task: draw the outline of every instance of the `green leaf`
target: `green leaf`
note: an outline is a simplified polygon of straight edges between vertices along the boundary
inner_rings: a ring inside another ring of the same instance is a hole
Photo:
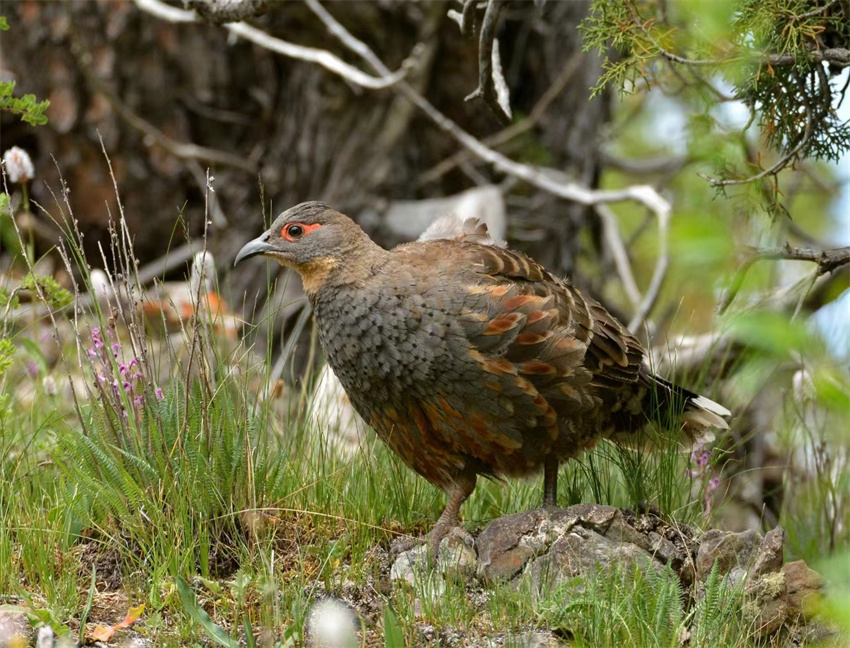
[[[93,605],[93,598],[96,587],[96,567],[93,563],[92,568],[91,581],[86,604],[81,614],[79,632],[78,638],[80,645],[84,645],[85,641],[85,626]]]
[[[7,20],[4,16],[0,16],[0,31],[7,31],[9,30],[9,26]]]
[[[188,584],[182,577],[178,576],[176,582],[179,597],[184,608],[193,620],[200,625],[208,636],[218,644],[227,648],[239,648],[239,642],[232,639],[223,628],[216,624],[202,608],[197,603],[196,597]]]
[[[253,628],[247,613],[243,615],[243,626],[247,648],[256,648],[256,642],[253,631]]]
[[[404,634],[399,622],[397,616],[390,605],[386,604],[384,607],[383,619],[384,631],[384,644],[386,648],[405,648]]]

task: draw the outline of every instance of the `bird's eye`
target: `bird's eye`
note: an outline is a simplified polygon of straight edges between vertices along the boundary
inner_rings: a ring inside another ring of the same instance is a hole
[[[281,231],[281,237],[287,241],[293,242],[305,236],[322,225],[319,224],[289,223],[284,226]]]

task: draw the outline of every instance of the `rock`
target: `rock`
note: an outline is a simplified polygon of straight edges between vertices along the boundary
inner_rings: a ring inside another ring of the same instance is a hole
[[[44,625],[38,628],[36,646],[36,648],[54,648],[54,641],[55,633],[51,626]]]
[[[813,614],[821,597],[821,591],[825,585],[825,579],[817,572],[809,568],[803,559],[783,565],[782,571],[786,576],[787,600],[792,616],[796,618],[810,619]]]
[[[781,627],[788,617],[789,609],[786,600],[786,583],[785,574],[781,571],[766,574],[748,583],[745,590],[747,597],[744,606],[744,616],[752,621],[756,637],[763,638],[769,636]]]
[[[475,539],[463,529],[456,527],[442,540],[438,551],[437,566],[439,571],[449,577],[461,579],[467,579],[475,575],[477,566],[477,557]]]
[[[153,648],[153,644],[151,640],[143,637],[128,637],[114,645],[114,648]]]
[[[753,564],[749,571],[749,579],[755,579],[769,573],[777,572],[782,569],[784,557],[783,549],[784,537],[784,531],[781,527],[777,527],[767,533],[758,548],[753,559]]]
[[[26,616],[23,612],[12,610],[0,610],[0,647],[21,648],[29,646],[35,634],[34,630],[31,628]]]
[[[478,575],[488,580],[507,580],[519,573],[531,559],[543,553],[554,540],[570,530],[578,520],[578,515],[570,512],[575,506],[568,509],[557,509],[553,510],[537,509],[503,517],[493,521],[482,530],[477,539],[478,555]]]
[[[491,640],[490,645],[494,648],[498,646],[505,648],[558,648],[563,645],[555,635],[551,631],[536,630],[518,634],[510,635],[506,635],[498,644]]]
[[[627,523],[620,510],[616,510],[615,514],[608,524],[603,534],[607,539],[621,543],[629,543],[635,545],[648,552],[651,552],[651,543],[646,534],[642,533]]]
[[[533,592],[542,592],[576,576],[586,576],[601,568],[617,565],[626,569],[635,566],[640,568],[661,571],[661,565],[652,559],[648,553],[634,544],[616,542],[594,531],[577,525],[569,532],[555,541],[548,552],[533,561],[528,570],[531,579]]]
[[[391,566],[390,575],[391,582],[403,581],[416,588],[422,580],[423,575],[429,577],[434,573],[449,576],[453,578],[468,578],[474,576],[477,563],[477,557],[475,547],[475,539],[463,529],[456,527],[449,532],[441,542],[438,551],[436,570],[429,570],[427,555],[428,548],[426,543],[419,544],[410,549],[399,554]]]
[[[312,418],[319,423],[325,434],[325,441],[328,449],[338,452],[343,458],[350,458],[359,448],[364,437],[365,425],[355,411],[341,384],[329,366],[325,364],[319,375],[311,404]]]
[[[696,567],[699,578],[703,580],[708,577],[715,563],[717,563],[720,575],[727,575],[734,566],[747,566],[761,543],[761,536],[751,529],[740,533],[729,532],[718,530],[708,530],[699,539],[699,549],[697,554]]]
[[[524,571],[529,573],[536,591],[545,586],[594,571],[597,567],[622,562],[660,570],[664,560],[652,560],[652,542],[628,523],[619,509],[597,505],[578,505],[563,509],[538,509],[504,517],[490,523],[478,536],[478,575],[487,580],[509,580]],[[657,546],[670,557],[679,555],[673,544],[658,536]]]
[[[438,552],[436,569],[431,569],[428,563],[428,545],[423,543],[401,553],[392,564],[389,577],[395,586],[401,584],[411,588],[417,595],[413,602],[413,611],[416,618],[423,618],[425,609],[423,598],[431,605],[435,605],[444,594],[446,589],[446,578],[467,580],[474,577],[477,563],[474,538],[467,532],[459,528],[455,528],[442,540]]]
[[[686,558],[682,552],[668,539],[653,531],[648,534],[649,545],[648,550],[653,557],[663,564],[669,564],[677,573],[684,563]]]

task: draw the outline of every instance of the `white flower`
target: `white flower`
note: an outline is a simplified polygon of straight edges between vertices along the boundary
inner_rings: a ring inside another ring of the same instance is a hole
[[[328,598],[318,602],[312,607],[307,620],[307,633],[312,645],[316,648],[352,648],[358,646],[355,634],[356,626],[356,619],[350,608],[343,603],[333,598]]]
[[[34,178],[35,172],[33,163],[28,153],[19,147],[15,146],[6,151],[3,156],[3,159],[10,182],[15,183],[24,183]]]
[[[56,396],[58,392],[56,383],[54,378],[48,375],[44,377],[43,382],[43,388],[46,395],[51,396]]]

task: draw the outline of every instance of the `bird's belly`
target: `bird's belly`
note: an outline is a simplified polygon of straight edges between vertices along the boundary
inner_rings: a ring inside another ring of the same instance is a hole
[[[584,443],[574,444],[571,422],[558,420],[552,407],[532,388],[530,382],[515,375],[496,376],[492,372],[505,364],[481,362],[481,356],[441,313],[420,310],[414,314],[407,303],[372,302],[367,307],[351,306],[331,317],[327,310],[317,309],[320,341],[328,360],[356,410],[405,464],[439,487],[446,488],[461,470],[473,463],[477,472],[496,475],[525,475],[539,470],[547,456],[554,452],[562,458],[576,455]]]

